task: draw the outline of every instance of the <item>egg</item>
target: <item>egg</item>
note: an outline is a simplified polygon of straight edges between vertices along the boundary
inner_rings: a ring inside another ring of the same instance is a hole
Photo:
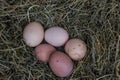
[[[73,62],[71,59],[72,58],[68,58],[70,57],[65,54],[65,53],[58,51],[55,52],[50,56],[49,65],[51,69],[55,75],[61,77],[65,77],[69,76],[72,72],[74,63]]]
[[[45,62],[48,62],[49,58],[50,55],[55,51],[57,50],[52,46],[48,44],[42,44],[38,45],[35,49],[35,54],[38,60]]]
[[[32,22],[30,23],[24,28],[23,35],[24,40],[27,45],[31,47],[34,47],[38,45],[42,42],[44,35],[44,31],[43,27],[40,23],[36,22]]]
[[[79,39],[71,39],[66,43],[65,48],[65,52],[74,60],[80,60],[85,56],[87,51],[87,47],[84,41],[83,41]]]
[[[69,37],[68,32],[64,29],[60,27],[52,27],[50,28],[45,31],[45,38],[46,42],[47,42],[52,45],[58,47],[64,45],[66,41],[67,41]]]

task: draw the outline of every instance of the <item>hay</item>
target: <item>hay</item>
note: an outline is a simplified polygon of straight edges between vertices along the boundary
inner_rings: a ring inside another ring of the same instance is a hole
[[[0,0],[0,80],[119,80],[120,78],[120,1],[118,0]],[[44,27],[46,29],[53,26],[57,25],[62,27],[66,29],[69,33],[70,34],[70,38],[79,38],[83,40],[87,43],[88,50],[88,54],[82,61],[76,62],[74,68],[73,73],[71,76],[64,78],[60,78],[54,75],[49,68],[48,64],[44,63],[41,62],[36,59],[34,55],[34,49],[29,47],[25,45],[22,35],[24,27],[27,23],[31,22],[32,21],[37,21],[41,23]]]

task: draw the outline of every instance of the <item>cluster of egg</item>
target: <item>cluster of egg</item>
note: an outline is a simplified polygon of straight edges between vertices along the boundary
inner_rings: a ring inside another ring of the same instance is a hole
[[[60,77],[64,77],[68,76],[72,73],[74,64],[73,61],[73,60],[77,61],[80,60],[86,55],[87,49],[85,42],[79,39],[70,39],[69,41],[69,36],[68,32],[64,29],[60,27],[57,26],[53,27],[52,27],[48,29],[44,32],[44,28],[43,27],[40,23],[36,22],[32,22],[28,24],[25,28],[23,33],[23,37],[26,44],[31,47],[35,47],[35,54],[38,60],[45,62],[48,62],[50,67],[54,74]],[[64,44],[64,48],[65,52],[60,51],[56,50],[55,46],[56,47],[58,47],[63,46]],[[47,43],[43,44],[42,42],[44,38]]]

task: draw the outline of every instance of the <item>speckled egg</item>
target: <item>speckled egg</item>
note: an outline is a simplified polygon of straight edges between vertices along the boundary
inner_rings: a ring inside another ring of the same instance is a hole
[[[87,47],[84,41],[83,41],[79,39],[71,39],[66,43],[65,48],[65,52],[74,60],[80,60],[85,56],[87,51]]]

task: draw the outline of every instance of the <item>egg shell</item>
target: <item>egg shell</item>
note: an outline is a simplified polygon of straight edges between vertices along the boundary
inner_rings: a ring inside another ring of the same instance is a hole
[[[56,50],[52,45],[46,44],[42,44],[38,45],[35,49],[35,52],[37,59],[44,62],[48,62],[49,58],[49,57],[52,53],[56,51]]]
[[[65,53],[58,51],[55,52],[50,56],[49,65],[51,69],[55,75],[61,77],[65,77],[69,76],[72,72],[74,63],[73,62],[69,57],[69,55],[68,57]]]
[[[65,48],[65,52],[74,60],[80,60],[86,55],[87,49],[85,42],[79,39],[71,39],[66,43]]]
[[[43,27],[40,23],[36,22],[32,22],[30,23],[24,28],[23,35],[24,40],[27,45],[31,47],[34,47],[38,45],[42,42],[44,35],[44,31]]]
[[[46,30],[45,33],[45,38],[46,42],[47,42],[52,45],[58,47],[64,45],[66,41],[67,41],[69,37],[68,32],[64,29],[60,27],[55,26],[57,27],[52,27]]]

